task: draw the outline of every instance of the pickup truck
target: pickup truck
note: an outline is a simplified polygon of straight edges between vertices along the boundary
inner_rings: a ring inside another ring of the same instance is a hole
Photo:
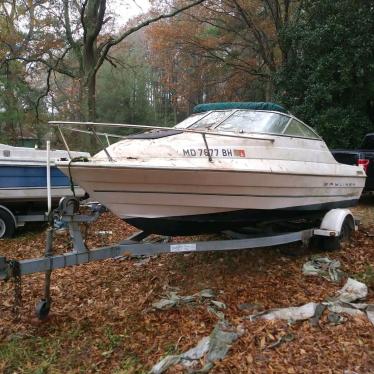
[[[340,163],[352,165],[361,165],[364,169],[367,175],[365,187],[365,191],[374,191],[374,133],[367,133],[364,138],[359,149],[353,150],[342,150],[344,149],[331,150],[332,153],[335,159]]]

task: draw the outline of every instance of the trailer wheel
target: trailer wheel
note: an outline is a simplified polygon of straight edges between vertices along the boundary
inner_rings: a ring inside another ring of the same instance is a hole
[[[332,251],[339,250],[341,247],[341,243],[348,242],[354,230],[354,222],[352,217],[351,216],[347,216],[344,220],[341,228],[340,235],[336,237],[323,237],[322,240],[321,245],[323,250],[328,251]]]
[[[15,232],[16,227],[13,218],[10,213],[9,213],[5,210],[0,208],[0,238],[9,238],[13,236]]]
[[[39,303],[36,305],[35,312],[39,320],[43,320],[47,319],[48,316],[50,311],[50,301],[49,301],[45,299],[41,299]]]

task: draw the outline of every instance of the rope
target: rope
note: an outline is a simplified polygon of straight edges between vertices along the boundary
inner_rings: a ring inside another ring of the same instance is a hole
[[[72,176],[71,171],[71,163],[74,162],[88,162],[88,159],[85,157],[79,156],[81,157],[77,157],[70,159],[70,160],[68,164],[69,179],[70,183],[70,188],[72,192],[74,197],[76,197],[75,191],[75,187]]]

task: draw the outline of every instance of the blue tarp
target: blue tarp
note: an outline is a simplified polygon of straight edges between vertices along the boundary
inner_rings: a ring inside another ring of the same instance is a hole
[[[279,105],[274,103],[268,102],[218,102],[216,103],[212,103],[200,104],[194,107],[193,112],[198,113],[205,112],[213,110],[240,109],[261,110],[276,111],[280,112],[287,113],[286,109]]]

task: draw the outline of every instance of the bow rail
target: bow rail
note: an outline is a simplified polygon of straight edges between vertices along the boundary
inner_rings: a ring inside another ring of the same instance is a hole
[[[184,128],[176,128],[157,126],[143,125],[125,124],[111,123],[89,122],[61,121],[48,121],[49,125],[57,127],[64,143],[66,149],[70,156],[70,150],[62,129],[63,128],[70,131],[92,134],[102,147],[102,149],[106,154],[109,161],[114,161],[99,136],[104,136],[109,146],[110,144],[109,138],[113,137],[126,139],[128,137],[115,134],[96,132],[95,127],[101,126],[115,128],[134,128],[148,130],[153,130],[168,131],[173,130],[182,133],[193,133],[202,135],[207,151],[209,161],[212,161],[206,137],[207,135],[211,136],[215,136],[250,139],[254,140],[267,141],[273,143],[275,139],[271,138],[252,136],[240,134],[234,134],[211,131],[207,131]],[[82,126],[88,129],[84,130],[68,126]]]

